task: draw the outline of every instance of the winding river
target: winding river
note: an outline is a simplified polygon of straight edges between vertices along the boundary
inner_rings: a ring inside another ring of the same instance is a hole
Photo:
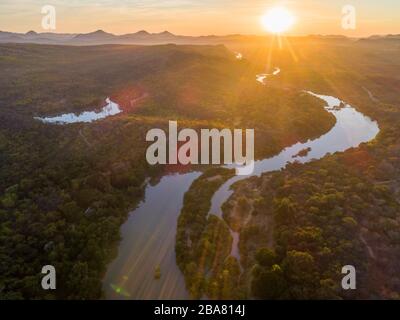
[[[38,120],[44,123],[62,125],[66,124],[79,123],[88,123],[102,119],[121,113],[122,111],[119,105],[107,98],[105,102],[106,102],[105,106],[98,112],[94,111],[86,111],[79,114],[71,113],[63,114],[58,116],[50,117],[34,117],[35,120]]]
[[[256,81],[264,85],[268,84],[267,83],[267,81],[266,81],[268,77],[274,76],[278,75],[281,71],[279,67],[278,69],[277,66],[271,74],[265,73],[260,74],[256,75]]]
[[[145,198],[135,211],[131,213],[127,221],[122,227],[122,235],[123,239],[120,244],[117,258],[109,265],[108,270],[103,282],[106,299],[187,299],[188,295],[182,274],[176,264],[174,247],[177,222],[183,203],[183,197],[195,179],[200,176],[201,172],[191,172],[184,174],[176,174],[164,176],[155,186],[148,185],[145,192]],[[303,92],[323,100],[326,104],[325,109],[336,117],[336,124],[329,132],[316,139],[302,143],[298,143],[284,149],[278,155],[256,162],[253,175],[259,176],[263,173],[283,169],[287,163],[297,161],[305,163],[315,159],[319,159],[330,153],[341,152],[369,141],[375,138],[379,131],[377,123],[335,97],[320,95],[309,92]],[[210,213],[222,216],[221,206],[232,194],[231,186],[237,181],[248,178],[248,176],[236,176],[226,182],[213,196]],[[232,231],[234,239],[231,254],[239,259],[238,242],[240,236]],[[160,269],[161,279],[155,279],[155,269]],[[300,156],[299,152],[305,149],[309,150],[308,154]]]

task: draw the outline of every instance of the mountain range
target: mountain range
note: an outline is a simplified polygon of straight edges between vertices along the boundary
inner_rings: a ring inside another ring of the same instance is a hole
[[[120,44],[165,44],[169,43],[182,44],[213,44],[217,43],[241,40],[245,38],[249,40],[259,40],[261,36],[246,36],[238,35],[216,36],[198,36],[200,37],[175,35],[167,31],[156,33],[150,33],[144,30],[132,33],[121,35],[116,35],[100,30],[94,31],[96,32],[77,34],[41,33],[30,31],[26,33],[16,33],[0,31],[0,43],[30,43],[49,44],[72,45]]]
[[[0,31],[0,43],[26,43],[70,45],[90,45],[113,44],[138,44],[143,45],[166,44],[170,43],[179,44],[224,44],[232,42],[244,41],[249,42],[256,42],[266,38],[266,36],[248,35],[242,35],[236,34],[221,36],[210,35],[206,36],[190,36],[176,35],[168,31],[157,33],[150,33],[144,30],[132,33],[121,35],[117,35],[100,30],[88,33],[74,34],[50,33],[51,32],[39,33],[34,31],[30,31],[26,33],[17,33]],[[400,40],[400,35],[385,35],[381,36],[373,35],[362,40]],[[349,38],[338,35],[323,36],[319,35],[313,35],[312,38],[344,40]]]

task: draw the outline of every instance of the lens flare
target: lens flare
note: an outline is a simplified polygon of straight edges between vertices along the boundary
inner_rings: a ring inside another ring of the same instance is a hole
[[[266,31],[273,33],[278,34],[285,32],[295,23],[295,18],[291,12],[286,9],[282,7],[276,7],[271,9],[261,18],[261,22]]]

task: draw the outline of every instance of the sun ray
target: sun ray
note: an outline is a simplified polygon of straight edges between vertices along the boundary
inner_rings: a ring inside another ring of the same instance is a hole
[[[283,37],[283,41],[284,40],[286,45],[288,48],[292,58],[296,63],[298,62],[298,58],[288,38],[287,37]]]

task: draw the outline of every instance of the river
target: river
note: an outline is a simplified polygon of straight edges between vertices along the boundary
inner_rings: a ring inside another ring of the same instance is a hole
[[[38,120],[44,123],[62,125],[66,124],[79,123],[88,123],[99,120],[104,119],[110,116],[116,115],[122,112],[120,106],[116,103],[107,98],[105,102],[106,104],[99,112],[93,111],[86,111],[79,114],[71,113],[62,114],[58,116],[50,117],[34,117],[35,120]]]
[[[159,183],[154,186],[148,185],[145,192],[145,198],[136,210],[132,212],[121,230],[122,236],[117,258],[109,265],[108,270],[103,282],[103,287],[106,299],[187,299],[188,295],[182,274],[176,264],[174,247],[177,222],[183,203],[183,196],[193,182],[200,176],[200,172],[188,173],[163,176]],[[278,155],[255,162],[254,176],[259,176],[263,173],[283,169],[287,163],[297,161],[305,163],[315,159],[319,159],[330,153],[341,152],[369,141],[375,138],[379,131],[377,123],[335,97],[315,94],[311,92],[303,92],[314,96],[326,102],[325,109],[336,117],[336,124],[330,131],[316,139],[302,143],[298,143],[284,149]],[[231,186],[237,181],[248,178],[248,176],[235,176],[224,184],[213,196],[210,213],[222,216],[221,206],[232,194]],[[231,254],[239,259],[239,251],[237,247],[239,239],[239,234],[232,232],[234,239]],[[160,269],[161,279],[155,279],[155,269]],[[297,154],[304,149],[309,149],[308,154],[301,156]]]

